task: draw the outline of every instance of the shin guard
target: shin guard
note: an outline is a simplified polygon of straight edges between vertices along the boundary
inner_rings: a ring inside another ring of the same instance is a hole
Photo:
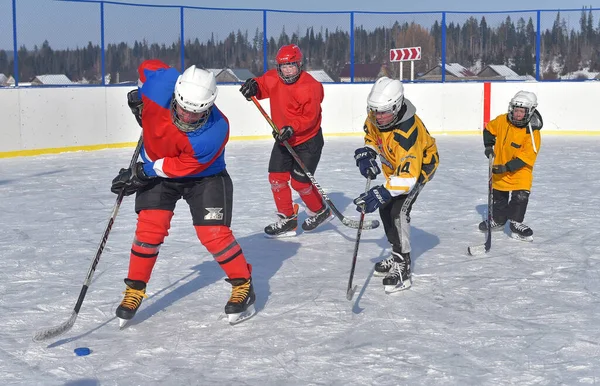
[[[168,233],[173,212],[164,210],[141,210],[138,216],[138,221],[134,240],[132,244],[129,267],[128,279],[141,281],[148,283],[159,252],[160,247]]]
[[[313,213],[317,213],[323,209],[325,205],[324,204],[321,196],[318,191],[311,183],[305,182],[300,182],[292,178],[291,183],[292,188],[297,191],[303,201],[308,209]]]
[[[290,176],[290,172],[271,172],[269,175],[269,180],[277,210],[277,212],[289,217],[294,213],[292,197],[292,193],[289,184]]]
[[[198,237],[200,241],[205,247],[210,252],[229,278],[242,279],[249,279],[251,275],[251,267],[247,262],[240,246],[233,235],[231,229],[226,226],[194,226]]]

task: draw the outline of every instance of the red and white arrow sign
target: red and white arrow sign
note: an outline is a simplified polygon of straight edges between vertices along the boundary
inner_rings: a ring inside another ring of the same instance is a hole
[[[390,61],[393,62],[405,61],[420,60],[421,58],[421,47],[409,47],[407,48],[400,48],[390,49]]]

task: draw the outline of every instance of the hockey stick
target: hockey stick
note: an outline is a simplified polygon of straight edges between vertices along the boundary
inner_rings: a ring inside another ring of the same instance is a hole
[[[118,194],[110,217],[99,245],[94,259],[92,262],[85,279],[73,311],[68,320],[60,325],[37,331],[32,339],[35,341],[41,341],[58,336],[71,329],[75,322],[89,287],[97,265],[99,261],[118,212],[119,208],[124,197],[124,189]],[[143,142],[143,138],[141,135],[136,147],[130,163],[130,168],[134,168],[140,153]]]
[[[348,284],[346,297],[348,301],[352,300],[354,294],[358,286],[352,286],[353,279],[357,258],[359,246],[364,220],[365,214],[365,210],[364,205],[362,207],[356,239],[352,261],[352,264]],[[371,178],[369,177],[366,184],[365,191],[366,193],[370,188]]]
[[[298,155],[289,144],[288,141],[283,141],[283,144],[293,157],[296,162],[298,163],[302,170],[309,178],[314,187],[316,188],[329,207],[345,226],[356,229],[359,227],[359,221],[350,219],[344,216],[335,206],[320,186],[312,174],[308,170],[303,162]],[[251,96],[252,101],[270,125],[274,133],[279,133],[279,130],[266,112],[259,103],[255,96]],[[373,229],[379,226],[379,220],[373,220],[363,224],[363,229]]]
[[[491,247],[492,232],[491,227],[491,223],[493,215],[493,200],[492,177],[492,169],[494,161],[494,157],[493,155],[489,158],[488,181],[488,195],[487,218],[487,222],[486,239],[484,244],[473,246],[469,246],[467,251],[469,255],[473,256],[476,255],[480,255],[489,251]]]

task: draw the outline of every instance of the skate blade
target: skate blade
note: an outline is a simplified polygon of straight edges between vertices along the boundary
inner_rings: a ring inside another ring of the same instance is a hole
[[[402,291],[407,289],[411,287],[412,285],[411,281],[409,280],[397,285],[384,285],[384,289],[386,294],[389,294]]]
[[[231,326],[239,323],[254,316],[256,312],[255,309],[254,305],[250,305],[244,312],[231,314],[227,314],[228,320]]]
[[[513,232],[511,232],[510,237],[514,239],[522,241],[531,242],[533,241],[533,236],[522,236],[517,234]]]
[[[278,238],[295,237],[297,234],[296,230],[292,230],[287,232],[275,235],[270,235],[265,233],[265,237],[268,238]]]
[[[128,319],[117,318],[119,319],[119,329],[121,330],[125,328],[127,324],[130,320]]]
[[[384,277],[386,276],[388,272],[383,272],[373,271],[373,276],[376,277]]]

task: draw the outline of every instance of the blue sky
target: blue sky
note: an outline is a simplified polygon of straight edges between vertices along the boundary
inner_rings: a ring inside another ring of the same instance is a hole
[[[129,4],[139,4],[225,8],[263,9],[305,11],[431,12],[436,11],[483,12],[489,24],[500,23],[508,14],[485,14],[485,12],[545,9],[581,9],[582,4],[563,0],[533,0],[526,3],[514,0],[490,3],[479,0],[466,0],[459,2],[445,2],[440,0],[408,1],[378,1],[375,8],[372,2],[353,0],[310,0],[287,2],[268,0],[255,1],[235,0],[210,0],[201,2],[190,0],[128,0]],[[90,40],[95,44],[100,44],[100,5],[92,3],[45,0],[17,0],[17,44],[32,48],[47,39],[52,48],[61,49],[85,46]],[[144,39],[151,43],[169,43],[177,40],[179,35],[179,10],[175,8],[141,7],[105,5],[105,39],[107,44],[124,41],[131,42]],[[185,38],[209,39],[212,34],[219,41],[232,31],[248,31],[251,38],[257,27],[262,28],[262,12],[223,11],[186,11],[185,26]],[[308,27],[349,30],[349,14],[322,14],[270,13],[268,17],[268,35],[278,35],[284,25],[288,33],[298,31],[303,34]],[[0,0],[0,9],[10,11],[0,13],[0,49],[13,50],[11,0]],[[356,14],[355,24],[370,28],[392,25],[398,16],[384,15]],[[424,26],[432,25],[436,20],[440,22],[441,14],[403,15],[401,22],[415,22]],[[562,13],[570,27],[578,27],[580,11]],[[544,13],[541,26],[546,29],[554,19],[555,13]],[[464,21],[468,14],[450,14],[447,18],[448,23]],[[512,19],[536,17],[534,12],[511,13]],[[600,0],[582,0],[589,6],[600,9]],[[594,15],[595,25],[600,19],[600,11],[595,11]]]

